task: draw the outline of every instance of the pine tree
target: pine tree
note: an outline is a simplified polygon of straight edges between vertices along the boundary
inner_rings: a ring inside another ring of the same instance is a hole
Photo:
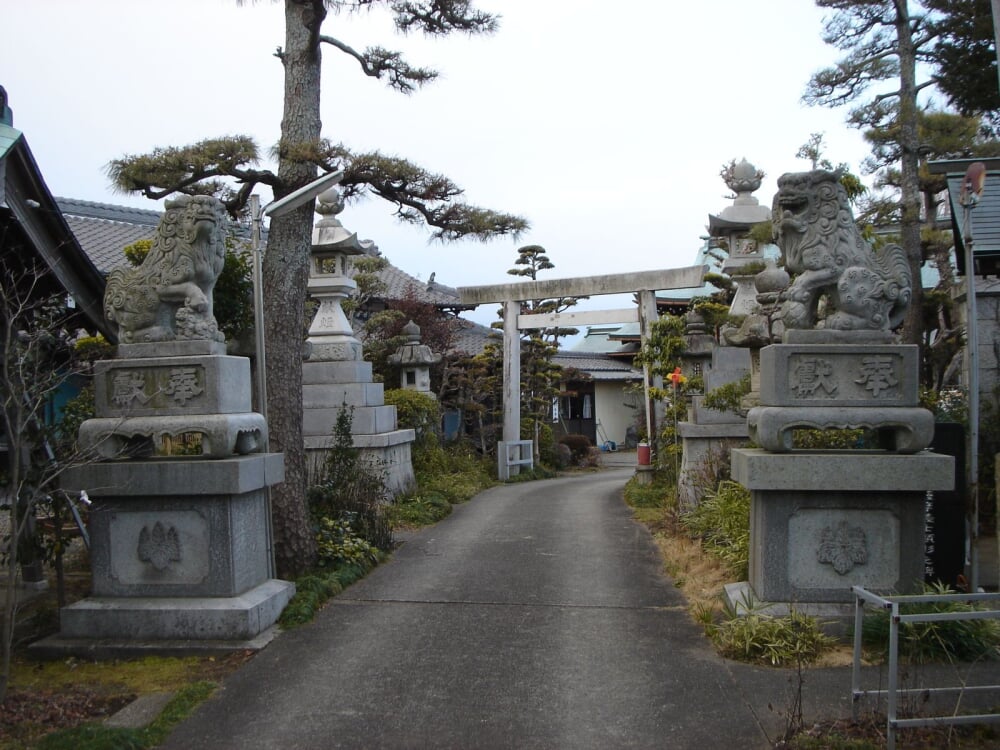
[[[400,32],[420,31],[438,37],[452,33],[489,34],[497,29],[498,17],[472,8],[470,0],[285,0],[285,44],[276,54],[285,70],[281,138],[274,151],[278,161],[277,172],[256,168],[260,157],[255,143],[247,136],[210,139],[183,148],[160,148],[147,155],[126,156],[109,164],[109,174],[118,187],[157,199],[175,192],[208,193],[220,196],[234,215],[243,209],[257,184],[269,185],[278,199],[315,179],[318,171],[345,170],[341,185],[348,200],[368,192],[395,204],[401,221],[429,224],[436,239],[451,240],[466,237],[484,240],[522,232],[529,226],[523,218],[461,203],[462,189],[445,177],[401,159],[376,152],[360,153],[322,137],[320,115],[322,47],[328,46],[355,59],[365,75],[380,79],[396,90],[407,94],[435,78],[436,72],[408,65],[397,52],[374,46],[361,52],[323,30],[330,12],[368,11],[380,5],[390,11]],[[305,500],[306,464],[302,436],[302,356],[305,302],[313,206],[307,204],[271,222],[263,268],[268,381],[282,386],[269,389],[267,408],[271,446],[285,455],[285,481],[272,492],[276,551],[279,573],[291,577],[309,566],[316,553]]]
[[[834,65],[812,75],[803,98],[807,104],[837,107],[856,102],[875,84],[889,83],[889,90],[881,90],[850,110],[849,121],[855,127],[875,129],[895,128],[898,147],[900,207],[900,243],[907,254],[913,282],[912,299],[903,328],[904,340],[918,345],[922,338],[922,311],[920,219],[918,97],[919,91],[933,84],[933,79],[917,82],[917,61],[928,59],[935,36],[923,11],[912,12],[909,0],[815,0],[818,6],[835,11],[825,22],[823,40],[846,54]]]

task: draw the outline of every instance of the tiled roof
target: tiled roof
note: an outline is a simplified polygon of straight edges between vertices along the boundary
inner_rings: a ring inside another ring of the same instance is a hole
[[[565,368],[573,368],[588,373],[594,380],[611,380],[615,381],[628,380],[642,380],[642,372],[625,362],[595,354],[570,351],[557,353],[553,358],[552,362]]]
[[[379,278],[385,286],[385,299],[402,299],[408,296],[411,292],[421,301],[439,306],[451,308],[465,308],[469,307],[461,304],[457,290],[434,281],[424,282],[394,266],[390,264],[379,273]]]
[[[155,232],[155,226],[128,224],[100,219],[64,214],[67,223],[84,250],[101,273],[106,275],[115,268],[126,263],[123,248],[141,239],[152,238]]]
[[[126,263],[123,248],[141,239],[153,238],[162,213],[156,210],[142,209],[67,198],[55,198],[67,222],[83,249],[104,276],[114,268]],[[434,281],[424,282],[390,264],[378,274],[386,288],[385,299],[403,299],[411,289],[420,301],[452,309],[462,307],[457,290]],[[240,234],[245,233],[245,227],[234,225]]]
[[[610,358],[600,354],[572,351],[559,351],[553,358],[552,362],[565,368],[572,368],[588,373],[594,380],[609,380],[613,381],[632,380],[641,380],[643,374],[627,362]],[[503,332],[459,318],[460,327],[454,349],[475,355],[482,352],[486,343],[491,340],[497,341]]]
[[[56,202],[64,214],[95,219],[100,219],[137,225],[144,225],[156,228],[163,213],[157,210],[128,207],[69,198],[56,197]]]
[[[453,349],[471,355],[481,354],[487,343],[492,340],[499,344],[502,332],[462,318],[458,318],[458,331],[455,336]]]

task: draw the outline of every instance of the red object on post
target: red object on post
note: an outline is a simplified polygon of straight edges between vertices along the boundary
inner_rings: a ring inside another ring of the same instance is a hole
[[[644,442],[640,442],[637,447],[637,461],[639,466],[649,466],[651,462],[650,446]]]

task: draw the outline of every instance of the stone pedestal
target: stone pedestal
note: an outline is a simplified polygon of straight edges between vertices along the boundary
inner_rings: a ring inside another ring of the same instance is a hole
[[[751,490],[749,582],[757,599],[769,602],[808,603],[851,602],[851,585],[862,585],[876,592],[899,593],[913,590],[924,579],[924,520],[926,492],[952,488],[953,458],[925,451],[911,455],[874,452],[776,454],[758,449],[737,449],[732,452],[733,479]]]
[[[395,406],[384,404],[384,384],[373,382],[372,365],[363,361],[310,361],[303,364],[303,430],[305,445],[311,460],[319,464],[325,459],[325,451],[332,445],[335,423],[342,407],[353,408],[352,433],[354,447],[360,450],[362,457],[378,466],[384,473],[387,487],[393,494],[402,494],[415,485],[410,448],[415,438],[413,429],[397,429]]]
[[[191,344],[157,344],[161,356],[98,362],[95,377],[98,417],[83,424],[79,440],[109,459],[66,472],[62,488],[74,492],[86,490],[93,504],[90,516],[92,596],[60,610],[60,634],[36,644],[39,651],[119,654],[153,649],[210,650],[251,647],[275,622],[295,591],[294,584],[272,578],[267,488],[284,480],[283,456],[257,452],[267,428],[261,416],[250,411],[249,362],[244,358],[188,354]],[[162,456],[168,436],[199,435],[202,451],[199,457]]]
[[[799,608],[822,617],[849,616],[852,605],[851,586],[860,585],[879,593],[908,593],[919,588],[924,574],[926,493],[953,488],[954,458],[925,450],[933,436],[933,415],[918,406],[916,347],[890,344],[886,332],[792,331],[787,343],[761,349],[761,405],[750,410],[748,417],[749,435],[761,448],[732,451],[732,478],[751,491],[749,592],[755,600]],[[878,431],[884,450],[797,450],[792,435],[798,429],[869,429]],[[731,598],[749,593],[733,588],[727,592]]]
[[[695,395],[689,410],[689,421],[679,423],[677,427],[678,434],[682,441],[682,460],[678,482],[678,497],[681,508],[690,508],[696,506],[700,500],[699,491],[699,480],[709,468],[712,461],[719,457],[724,460],[724,456],[733,445],[745,444],[748,436],[746,419],[733,412],[722,412],[704,407],[702,403],[704,397]],[[704,375],[706,392],[739,380],[748,372],[750,364],[749,349],[723,346],[715,348],[712,355],[712,365]]]

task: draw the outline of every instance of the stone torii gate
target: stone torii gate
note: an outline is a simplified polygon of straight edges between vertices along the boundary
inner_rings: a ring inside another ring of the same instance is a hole
[[[653,321],[657,319],[655,291],[702,287],[706,266],[691,266],[683,268],[641,272],[458,288],[462,304],[474,305],[500,303],[503,309],[503,395],[504,407],[503,442],[519,441],[520,434],[520,331],[536,328],[620,322],[639,322],[642,342],[648,341]],[[638,308],[597,311],[566,312],[549,314],[520,314],[521,302],[532,300],[566,297],[596,296],[623,293],[638,294]],[[649,403],[649,391],[651,383],[647,365],[644,379],[647,419],[647,435],[652,435],[653,425]]]

